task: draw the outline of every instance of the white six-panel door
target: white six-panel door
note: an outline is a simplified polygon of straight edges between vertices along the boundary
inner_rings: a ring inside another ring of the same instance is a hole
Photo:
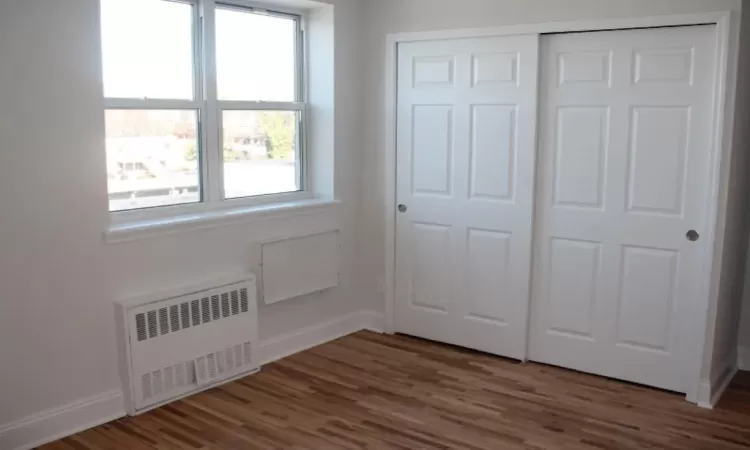
[[[395,331],[520,359],[525,358],[528,320],[535,158],[538,73],[538,36],[513,36],[400,44],[398,51],[398,142],[397,197],[404,210],[397,214]]]
[[[671,390],[685,392],[684,356],[695,349],[684,348],[689,299],[698,288],[705,239],[693,243],[685,235],[691,230],[704,231],[712,118],[715,26],[688,27],[543,36],[540,120],[540,147],[535,245],[534,306],[532,317],[530,359]]]

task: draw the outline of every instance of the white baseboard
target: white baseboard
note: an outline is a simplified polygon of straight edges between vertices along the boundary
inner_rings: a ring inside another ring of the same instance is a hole
[[[27,450],[125,416],[125,411],[122,391],[115,390],[44,411],[22,419],[0,426],[0,450]],[[293,333],[264,341],[260,343],[261,363],[265,364],[362,330],[382,332],[384,321],[383,314],[367,311],[362,311],[340,317],[299,330]]]
[[[750,347],[742,347],[742,346],[738,348],[738,364],[739,370],[746,371],[750,371]]]
[[[267,364],[308,349],[362,330],[369,330],[381,333],[384,321],[383,315],[375,312],[363,311],[338,317],[330,321],[318,324],[278,337],[263,341],[260,346],[261,364]]]
[[[700,408],[713,409],[717,404],[739,370],[737,363],[738,357],[737,353],[733,353],[724,363],[720,372],[712,379],[701,381],[698,394],[698,399],[697,403]]]
[[[0,427],[0,449],[27,450],[61,438],[106,423],[124,416],[125,412],[122,393],[119,389],[108,392],[44,411]]]

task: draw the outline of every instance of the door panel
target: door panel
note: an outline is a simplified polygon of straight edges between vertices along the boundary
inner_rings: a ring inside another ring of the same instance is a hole
[[[465,318],[503,325],[507,325],[506,316],[513,314],[507,310],[508,305],[500,301],[500,294],[509,282],[510,246],[512,239],[512,235],[507,233],[474,229],[469,228],[467,238],[467,254],[468,300]]]
[[[470,184],[470,199],[513,201],[516,152],[515,140],[517,107],[513,105],[473,105],[471,109],[471,138],[470,155],[471,161]]]
[[[450,227],[430,224],[413,223],[413,241],[412,268],[413,280],[410,301],[411,308],[447,314],[450,301],[450,286],[443,274],[449,271],[448,263],[450,255]]]
[[[545,36],[542,41],[539,168],[535,234],[536,252],[530,357],[534,360],[677,391],[685,391],[682,374],[689,349],[684,349],[679,319],[689,314],[688,299],[697,289],[704,241],[691,242],[685,238],[686,231],[704,226],[711,135],[715,26],[600,32]]]
[[[451,166],[453,147],[452,134],[453,108],[449,106],[437,105],[419,105],[414,107],[413,118],[414,141],[413,152],[413,193],[418,194],[437,194],[449,196],[452,184],[451,179],[452,175]]]
[[[557,129],[555,177],[554,205],[559,206],[571,206],[601,209],[603,205],[604,173],[607,152],[609,119],[609,110],[605,107],[565,107],[559,109],[556,123]]]
[[[549,305],[550,309],[550,329],[556,333],[588,339],[592,338],[592,324],[596,295],[596,291],[601,255],[601,243],[565,239],[553,238],[550,247]]]
[[[396,285],[396,331],[521,359],[525,358],[529,301],[537,104],[538,36],[512,36],[411,43],[399,45],[398,78],[398,202],[408,208],[397,216]]]
[[[688,133],[689,125],[690,107],[636,107],[632,108],[631,129],[631,145],[629,158],[628,185],[628,211],[653,212],[681,216],[685,181],[685,166],[686,150],[689,138]]]
[[[675,251],[624,246],[617,323],[617,343],[642,349],[669,352],[669,333],[673,312],[677,268],[679,253]]]

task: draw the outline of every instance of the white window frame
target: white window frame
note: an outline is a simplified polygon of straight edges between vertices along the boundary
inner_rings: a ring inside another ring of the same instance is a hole
[[[142,221],[166,219],[225,210],[242,209],[278,203],[290,203],[313,199],[309,174],[306,133],[309,114],[307,98],[307,65],[305,37],[305,18],[304,11],[282,8],[269,9],[251,1],[235,0],[165,0],[193,5],[193,100],[104,97],[105,110],[128,109],[151,110],[196,110],[199,141],[199,175],[201,200],[195,203],[159,206],[120,211],[110,211],[110,218],[113,225]],[[295,102],[256,101],[233,101],[219,100],[216,70],[216,30],[215,13],[217,8],[229,8],[294,19],[297,27],[296,33]],[[223,184],[223,139],[222,112],[231,110],[252,111],[294,111],[300,113],[297,126],[296,161],[299,190],[292,192],[225,199]]]

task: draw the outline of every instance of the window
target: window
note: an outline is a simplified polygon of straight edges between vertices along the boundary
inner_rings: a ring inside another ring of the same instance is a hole
[[[207,0],[101,0],[101,14],[108,187],[110,212],[120,212],[158,207],[193,208],[214,207],[223,203],[264,201],[304,190],[302,135],[306,108],[302,91],[301,20],[299,16],[256,9],[238,0],[224,3]]]

